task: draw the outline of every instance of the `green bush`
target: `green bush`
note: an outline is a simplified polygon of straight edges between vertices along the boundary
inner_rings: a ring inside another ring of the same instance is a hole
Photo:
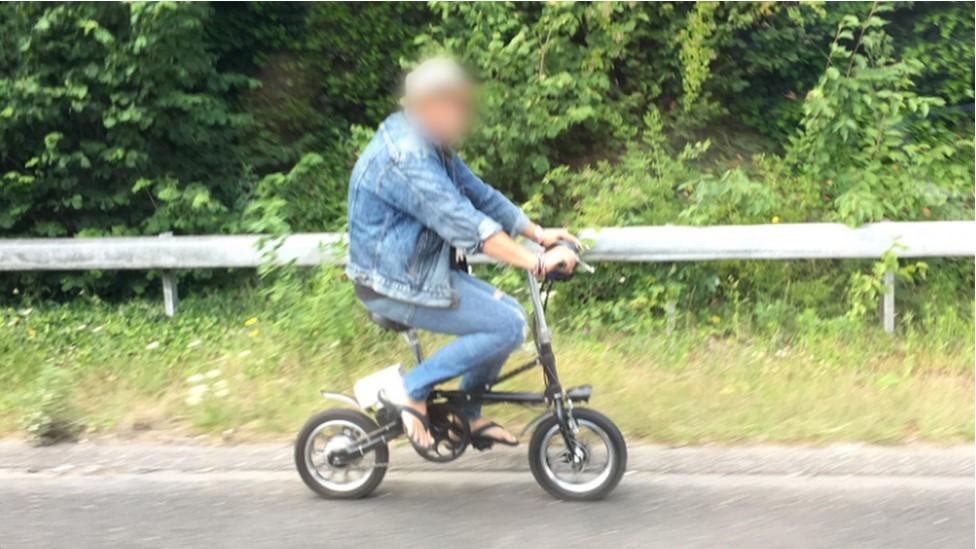
[[[0,139],[3,192],[0,196],[0,227],[8,234],[55,237],[134,234],[157,234],[162,231],[197,232],[219,231],[233,224],[232,213],[244,197],[242,138],[250,117],[232,110],[228,97],[238,89],[251,86],[253,81],[241,75],[217,71],[215,56],[209,52],[205,34],[211,11],[205,4],[64,4],[53,6],[19,3],[3,5],[2,33],[15,38],[16,55],[4,60],[0,81]]]
[[[343,230],[345,187],[356,152],[374,126],[395,106],[399,75],[421,54],[447,50],[471,66],[482,80],[483,115],[477,130],[460,152],[477,171],[547,224],[595,225],[776,223],[781,222],[973,219],[973,6],[959,3],[580,3],[358,4],[238,3],[162,4],[3,4],[0,8],[0,233],[4,236],[66,236],[260,231],[278,235],[298,231]],[[600,305],[586,322],[631,329],[663,322],[672,305],[699,324],[731,315],[767,317],[786,304],[830,319],[847,314],[850,292],[873,276],[874,263],[818,261],[609,266],[587,283]],[[3,300],[92,293],[121,298],[146,291],[156,274],[93,273],[0,275]],[[973,268],[955,260],[932,260],[926,280],[904,281],[898,295],[912,314],[921,314],[927,300],[971,318]],[[233,287],[246,276],[239,273],[194,273],[195,287]]]
[[[0,229],[6,235],[46,237],[180,233],[227,232],[239,228],[235,214],[247,196],[242,145],[251,117],[232,108],[230,97],[255,83],[243,75],[219,71],[205,38],[211,11],[205,4],[57,4],[10,3],[0,7],[0,32],[15,55],[0,57]],[[62,291],[89,284],[105,289],[112,278],[92,274],[60,277]],[[36,277],[14,277],[21,288],[38,285]]]

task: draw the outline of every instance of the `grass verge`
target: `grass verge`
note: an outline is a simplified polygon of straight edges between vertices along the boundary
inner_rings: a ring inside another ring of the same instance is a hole
[[[89,432],[161,431],[229,437],[234,440],[278,438],[295,434],[307,416],[328,405],[317,393],[322,388],[348,392],[357,377],[410,357],[400,339],[369,325],[348,291],[314,294],[300,304],[273,305],[256,291],[190,297],[174,320],[163,317],[157,300],[110,304],[92,300],[4,309],[0,318],[0,434],[9,435],[70,421]],[[611,416],[629,436],[673,444],[783,442],[823,443],[842,441],[893,443],[920,441],[948,444],[973,440],[973,321],[955,319],[920,332],[908,329],[891,338],[870,328],[853,329],[842,321],[819,321],[792,336],[756,333],[734,337],[695,330],[633,335],[605,332],[584,334],[557,329],[555,345],[564,385],[591,383],[596,391],[592,406]],[[502,406],[487,413],[513,424],[526,423],[536,412]],[[506,384],[507,388],[537,389],[542,376],[529,373]],[[425,342],[430,350],[442,341],[427,335]]]

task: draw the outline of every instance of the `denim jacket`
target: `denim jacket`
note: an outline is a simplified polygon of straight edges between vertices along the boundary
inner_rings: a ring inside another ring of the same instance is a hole
[[[469,254],[478,253],[486,239],[503,230],[514,236],[528,228],[529,220],[521,210],[496,190],[474,175],[457,154],[437,148],[402,111],[391,115],[382,123],[356,163],[352,173],[348,191],[349,257],[346,272],[353,282],[391,298],[425,306],[448,307],[456,304],[457,298],[450,282],[450,252],[452,246]]]

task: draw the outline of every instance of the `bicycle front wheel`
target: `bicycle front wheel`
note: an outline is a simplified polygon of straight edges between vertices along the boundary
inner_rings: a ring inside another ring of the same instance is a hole
[[[559,427],[556,417],[552,416],[542,421],[533,433],[529,447],[529,460],[533,475],[539,484],[552,495],[560,499],[574,501],[592,501],[604,498],[616,487],[626,469],[627,451],[625,440],[617,427],[609,418],[591,409],[577,408],[571,411],[578,427],[575,434],[573,448],[568,447]]]

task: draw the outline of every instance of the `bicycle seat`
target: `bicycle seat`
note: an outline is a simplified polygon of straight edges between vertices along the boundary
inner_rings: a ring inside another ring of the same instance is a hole
[[[383,329],[399,333],[407,331],[411,329],[411,327],[392,320],[374,313],[368,313],[368,318]]]

